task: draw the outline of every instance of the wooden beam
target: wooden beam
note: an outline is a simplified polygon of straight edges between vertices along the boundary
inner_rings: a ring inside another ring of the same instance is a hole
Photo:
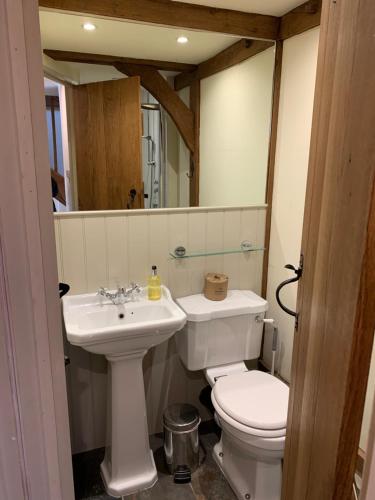
[[[166,26],[172,26],[198,30],[232,34],[239,36],[273,40],[277,39],[279,27],[279,18],[272,16],[257,14],[177,2],[169,0],[93,0],[89,1],[75,0],[39,0],[39,6],[43,8],[82,13],[94,16],[106,17],[150,23]]]
[[[184,72],[175,77],[175,90],[179,90],[192,84],[194,81],[206,78],[235,65],[265,50],[273,45],[273,42],[256,40],[242,39],[230,46],[211,58],[201,63],[194,71]]]
[[[269,253],[271,226],[273,195],[275,165],[277,137],[279,110],[281,79],[283,51],[283,41],[276,41],[276,48],[274,72],[273,83],[273,94],[270,139],[269,148],[266,193],[266,197],[267,209],[265,231],[265,249],[263,259],[262,288],[262,297],[266,298],[267,292],[268,269],[269,263]]]
[[[199,145],[200,137],[200,95],[201,97],[200,88],[200,80],[195,80],[190,87],[190,108],[194,114],[194,130],[195,150],[190,156],[190,189],[189,193],[190,199],[190,207],[199,206],[199,193],[200,171],[200,143]]]
[[[304,32],[320,25],[321,12],[322,0],[309,0],[281,17],[280,29],[278,37],[281,41]]]
[[[139,76],[141,80],[141,85],[150,92],[169,114],[175,123],[184,141],[191,152],[194,152],[195,147],[194,124],[194,114],[186,105],[174,90],[170,86],[167,81],[163,78],[157,70],[145,66],[120,63],[113,65],[121,72],[129,76]]]
[[[44,49],[43,53],[55,60],[60,61],[72,62],[89,64],[108,65],[114,65],[115,63],[136,64],[153,68],[158,70],[183,72],[184,71],[194,71],[198,65],[175,62],[132,58],[98,54],[76,52],[56,50],[48,49]]]

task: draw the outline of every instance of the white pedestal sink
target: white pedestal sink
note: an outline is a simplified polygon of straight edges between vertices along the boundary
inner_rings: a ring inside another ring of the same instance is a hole
[[[63,311],[68,341],[72,344],[94,353],[105,355],[109,362],[109,381],[110,385],[107,424],[107,446],[104,460],[100,467],[108,494],[117,497],[125,496],[150,487],[157,481],[157,474],[149,442],[142,365],[142,360],[148,349],[166,340],[183,327],[186,321],[186,315],[172,300],[170,292],[166,287],[162,287],[162,298],[158,301],[149,301],[144,289],[137,301],[115,306],[108,300],[95,294],[64,296],[63,301]]]

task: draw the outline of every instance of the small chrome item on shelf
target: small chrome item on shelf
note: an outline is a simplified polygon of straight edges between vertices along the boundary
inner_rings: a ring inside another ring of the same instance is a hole
[[[251,251],[253,247],[250,241],[246,240],[245,240],[241,242],[240,246],[243,251]]]
[[[175,256],[180,257],[180,258],[185,256],[186,252],[186,248],[182,246],[179,246],[175,248],[174,252]]]
[[[263,247],[254,247],[250,241],[245,240],[240,243],[239,247],[235,248],[228,249],[208,250],[188,252],[184,246],[177,246],[172,253],[170,251],[170,256],[175,259],[182,259],[187,258],[200,257],[241,253],[245,253],[257,251],[263,251],[266,249]]]

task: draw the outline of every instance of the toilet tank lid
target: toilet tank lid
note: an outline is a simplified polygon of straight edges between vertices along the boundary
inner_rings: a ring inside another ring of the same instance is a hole
[[[187,315],[187,320],[193,322],[198,322],[207,321],[213,319],[229,317],[250,314],[264,313],[268,307],[268,302],[250,290],[229,290],[226,298],[221,301],[213,301],[208,299],[202,294],[192,295],[176,299],[177,302]]]

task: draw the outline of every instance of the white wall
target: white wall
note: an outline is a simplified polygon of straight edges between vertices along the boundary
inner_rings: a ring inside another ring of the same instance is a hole
[[[200,152],[200,206],[264,203],[265,197],[270,129],[274,59],[274,49],[273,47],[235,66],[201,81]]]
[[[190,152],[176,126],[169,114],[165,112],[166,117],[165,121],[166,135],[166,177],[164,185],[166,188],[166,208],[182,208],[190,206],[190,183],[188,175],[190,170]],[[189,108],[190,89],[187,87],[177,93],[183,101]],[[168,81],[173,88],[174,78],[168,78]]]
[[[179,199],[178,207],[190,207],[190,181],[188,176],[190,172],[190,152],[180,134],[178,133],[179,162],[178,191],[178,201]],[[178,92],[180,97],[189,108],[190,106],[190,89],[191,88],[187,87]],[[223,205],[223,203],[219,203],[215,206]]]
[[[275,295],[276,287],[282,281],[294,275],[283,267],[288,263],[298,266],[301,242],[308,163],[318,47],[319,28],[309,31],[285,41],[283,54],[278,128],[272,212],[267,294],[269,305],[268,316],[276,320],[279,330],[279,349],[277,366],[283,379],[289,380],[294,336],[294,318],[284,313],[276,303]],[[296,310],[297,285],[289,285],[282,293],[283,302],[290,308]],[[271,362],[271,332],[267,330],[264,349],[264,361],[269,366]]]
[[[165,197],[166,201],[165,206],[167,208],[179,207],[178,198],[179,163],[179,142],[178,131],[173,121],[167,112],[165,114],[165,122],[164,120],[166,139],[166,152],[165,156],[166,160],[166,178],[164,183],[166,190]]]
[[[72,181],[75,178],[73,161],[71,163],[71,154],[69,146],[70,142],[69,126],[67,109],[66,90],[64,85],[58,84],[60,111],[62,144],[63,152],[62,150],[63,158],[64,170],[65,192],[66,206],[63,205],[65,211],[72,211],[76,209],[76,205],[74,197],[74,187]]]
[[[201,292],[205,272],[223,272],[228,274],[230,288],[251,289],[260,294],[261,287],[263,252],[196,258],[180,261],[173,260],[168,254],[178,245],[184,245],[190,251],[211,250],[238,247],[242,240],[247,239],[257,246],[264,245],[265,218],[266,210],[265,206],[241,209],[209,209],[97,212],[79,212],[54,215],[59,279],[71,285],[71,293],[95,292],[100,286],[113,287],[135,281],[145,285],[152,263],[158,266],[163,283],[169,287],[175,297]],[[105,440],[106,390],[106,362],[104,357],[91,354],[79,348],[67,345],[67,350],[72,362],[67,369],[73,453],[104,446]],[[144,369],[149,427],[150,433],[162,431],[162,414],[167,405],[176,402],[190,402],[199,408],[204,419],[209,416],[200,404],[198,398],[200,391],[206,384],[202,372],[189,372],[182,367],[172,340],[151,350],[145,358]]]

